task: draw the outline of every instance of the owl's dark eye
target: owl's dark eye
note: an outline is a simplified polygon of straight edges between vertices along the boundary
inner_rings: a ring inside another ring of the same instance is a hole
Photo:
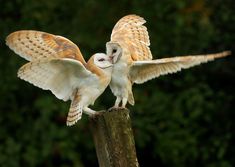
[[[112,53],[116,53],[117,51],[117,49],[113,49]]]
[[[102,58],[100,59],[97,60],[99,61],[104,61],[106,59]]]

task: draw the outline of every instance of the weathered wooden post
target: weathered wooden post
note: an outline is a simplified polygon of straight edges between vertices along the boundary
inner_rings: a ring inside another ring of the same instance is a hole
[[[139,167],[139,166],[136,154],[135,143],[131,126],[131,122],[128,109],[113,109],[109,112],[104,112],[97,116],[90,119],[91,130],[93,135],[94,140],[99,164],[100,167]]]

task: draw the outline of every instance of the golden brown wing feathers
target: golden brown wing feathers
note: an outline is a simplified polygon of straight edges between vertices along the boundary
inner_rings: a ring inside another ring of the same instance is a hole
[[[86,64],[84,59],[79,49],[76,44],[75,44],[69,40],[63,37],[50,34],[45,32],[29,30],[20,30],[22,31],[17,31],[10,34],[6,39],[6,43],[14,52],[18,54],[24,58],[29,61],[47,58],[69,58],[79,60],[82,64]]]
[[[135,15],[129,15],[120,19],[116,24],[113,29],[111,36],[111,41],[119,43],[122,47],[126,47],[131,53],[131,57],[133,61],[140,60],[148,60],[152,59],[152,55],[150,49],[149,50],[150,42],[149,37],[147,29],[143,24],[146,22],[142,17]]]

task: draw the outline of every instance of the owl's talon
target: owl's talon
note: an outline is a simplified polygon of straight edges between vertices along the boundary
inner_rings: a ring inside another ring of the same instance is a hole
[[[108,109],[108,112],[112,112],[112,110],[118,110],[119,107],[112,107]]]
[[[118,110],[122,110],[127,108],[125,107],[114,107],[116,106],[112,107],[107,110],[108,112],[112,112],[114,109],[114,111]]]

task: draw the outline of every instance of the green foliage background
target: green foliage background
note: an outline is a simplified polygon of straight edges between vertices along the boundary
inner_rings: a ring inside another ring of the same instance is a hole
[[[102,0],[98,1],[92,0],[81,1],[53,0],[1,0],[0,21],[0,166],[9,167],[25,166],[32,167],[50,167],[54,166],[65,167],[72,166],[85,167],[93,167],[98,166],[92,138],[89,128],[88,120],[86,115],[73,127],[66,127],[65,122],[69,104],[58,100],[48,91],[44,91],[16,78],[17,69],[26,62],[6,47],[4,38],[11,32],[23,29],[34,29],[64,36],[78,44],[84,56],[88,59],[94,52],[105,52],[105,42],[109,41],[111,31],[116,21],[125,15],[134,13],[144,17],[147,21],[146,25],[150,34],[151,48],[154,58],[170,57],[174,56],[217,52],[229,49],[235,52],[235,0],[149,0],[144,1],[132,0],[108,1]],[[234,94],[235,90],[235,60],[234,55],[227,58],[219,60],[171,75],[161,77],[144,84],[134,86],[134,94],[136,102],[135,107],[130,107],[134,133],[140,166],[179,167],[231,167],[235,166],[234,156],[235,152],[234,142],[235,134],[234,110],[235,104]],[[108,88],[103,95],[97,101],[93,108],[99,110],[111,107],[115,99]]]

